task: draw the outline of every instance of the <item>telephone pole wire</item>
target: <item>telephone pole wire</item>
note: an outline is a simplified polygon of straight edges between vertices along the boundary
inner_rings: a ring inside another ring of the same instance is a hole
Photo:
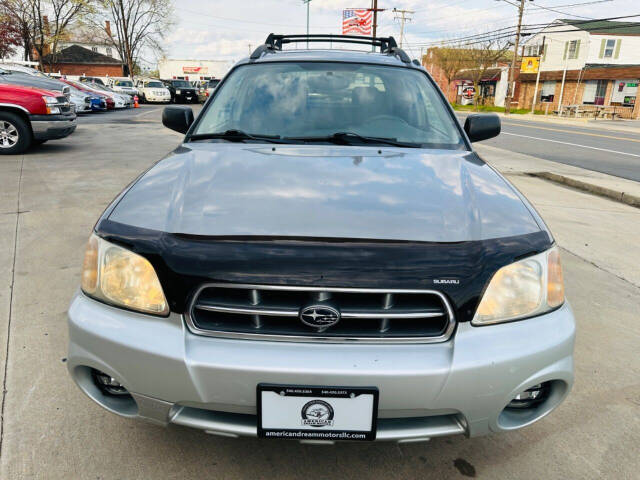
[[[395,19],[399,19],[401,23],[400,34],[400,48],[402,48],[403,44],[404,32],[405,22],[412,21],[412,17],[407,16],[415,13],[414,11],[394,8],[393,11],[396,15]]]
[[[520,0],[520,3],[518,13],[518,21],[514,46],[514,54],[511,67],[509,71],[507,93],[505,100],[505,116],[510,114],[511,101],[515,90],[514,78],[515,74],[515,70],[517,67],[518,51],[520,40],[522,26],[522,22],[525,5],[525,0]]]

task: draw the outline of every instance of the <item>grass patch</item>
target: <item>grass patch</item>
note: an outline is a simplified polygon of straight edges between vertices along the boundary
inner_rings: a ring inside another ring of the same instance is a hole
[[[477,108],[472,105],[462,105],[455,103],[451,103],[452,107],[457,111],[482,112],[495,112],[504,113],[505,111],[504,107],[482,105],[478,105]],[[531,109],[513,109],[513,107],[510,111],[511,114],[527,114],[531,113]],[[546,113],[543,111],[537,110],[533,112],[538,115]]]

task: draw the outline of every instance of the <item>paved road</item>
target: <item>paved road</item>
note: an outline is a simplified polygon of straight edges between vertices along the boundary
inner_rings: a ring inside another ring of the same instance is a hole
[[[575,166],[633,180],[640,181],[640,127],[637,133],[615,131],[590,127],[581,127],[521,119],[516,116],[503,120],[503,128],[500,136],[482,143],[503,149]],[[466,114],[458,113],[459,117],[463,123]]]
[[[180,427],[163,428],[114,416],[91,402],[76,388],[66,372],[67,327],[65,318],[69,300],[79,285],[84,244],[99,213],[124,186],[179,143],[181,136],[159,126],[161,108],[144,106],[138,118],[126,117],[139,112],[121,112],[129,121],[119,124],[106,117],[104,123],[81,122],[77,132],[67,139],[46,144],[24,156],[0,156],[0,381],[3,385],[0,430],[0,479],[223,479],[298,478],[459,479],[473,477],[489,479],[633,479],[640,469],[637,447],[640,442],[640,374],[638,306],[640,302],[640,288],[617,274],[639,259],[637,239],[640,235],[640,210],[529,177],[510,177],[538,208],[549,223],[562,248],[567,291],[578,321],[575,388],[565,403],[548,417],[523,430],[482,438],[437,438],[423,444],[344,444],[333,446],[311,446],[283,440],[225,439]]]

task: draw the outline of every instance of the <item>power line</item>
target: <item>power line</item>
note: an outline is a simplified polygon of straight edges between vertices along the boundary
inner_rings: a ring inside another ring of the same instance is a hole
[[[491,31],[463,37],[458,37],[450,39],[445,39],[417,44],[415,45],[430,46],[454,43],[459,43],[465,40],[481,40],[498,36],[501,38],[508,36],[513,36],[515,33],[516,26],[512,26]],[[630,18],[639,17],[640,14],[629,15],[599,19],[583,20],[576,20],[567,25],[579,28],[580,25],[603,21],[609,21]],[[532,35],[533,32],[542,28],[552,26],[553,22],[547,23],[527,24],[522,25],[522,29],[525,30],[526,35]],[[590,31],[609,30],[615,30],[632,26],[640,26],[635,22],[620,22],[621,25],[597,27],[590,29]],[[567,32],[574,32],[576,29],[568,29],[564,30],[553,30],[554,33]],[[513,30],[510,35],[508,30]]]

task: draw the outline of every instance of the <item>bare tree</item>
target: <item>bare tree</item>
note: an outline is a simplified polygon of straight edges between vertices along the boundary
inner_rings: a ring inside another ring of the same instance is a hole
[[[49,53],[48,64],[50,68],[54,64],[58,54],[58,45],[60,41],[66,34],[70,23],[82,14],[90,9],[93,0],[2,0],[2,8],[9,13],[21,27],[23,34],[26,38],[23,40],[25,51],[30,53],[32,48],[36,51],[41,70],[44,70],[44,59]]]
[[[477,110],[478,100],[483,97],[483,93],[480,88],[481,81],[485,76],[488,70],[497,66],[498,62],[505,59],[509,54],[509,48],[511,43],[508,39],[500,38],[490,38],[468,45],[465,49],[470,68],[468,74],[473,82],[476,93],[474,97],[474,105]]]
[[[8,18],[15,23],[19,27],[22,46],[24,49],[24,60],[32,60],[33,56],[32,37],[33,28],[34,28],[29,6],[30,0],[0,0],[0,15]]]
[[[93,25],[102,29],[127,66],[129,75],[131,79],[144,51],[152,51],[159,54],[163,52],[162,42],[173,25],[173,6],[171,0],[98,0],[100,8],[92,17]],[[106,21],[110,21],[110,27],[106,26]]]
[[[447,81],[448,89],[450,89],[452,82],[460,72],[462,70],[470,67],[470,62],[466,50],[456,46],[443,46],[430,49],[427,55],[429,62],[438,67]],[[446,91],[447,99],[450,92]]]

